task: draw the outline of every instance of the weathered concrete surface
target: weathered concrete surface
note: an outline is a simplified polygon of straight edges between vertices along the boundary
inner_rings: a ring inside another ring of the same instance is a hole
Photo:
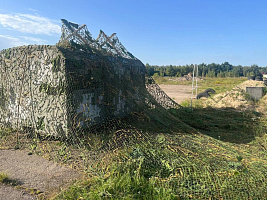
[[[0,52],[0,123],[10,125],[14,127],[29,127],[37,131],[57,136],[67,136],[78,129],[83,128],[115,118],[124,116],[137,109],[138,105],[144,103],[144,98],[141,94],[145,87],[145,67],[140,60],[108,56],[97,53],[87,52],[81,49],[65,48],[47,45],[28,45],[4,50]]]
[[[18,123],[20,127],[30,127],[36,130],[44,131],[48,133],[56,135],[59,127],[66,133],[67,131],[67,124],[65,123],[67,119],[66,98],[63,92],[63,86],[65,82],[64,58],[62,53],[54,46],[43,46],[30,45],[0,51],[0,122],[15,127]]]
[[[264,95],[264,88],[266,87],[246,87],[246,93],[248,93],[253,99],[257,100],[261,99]]]

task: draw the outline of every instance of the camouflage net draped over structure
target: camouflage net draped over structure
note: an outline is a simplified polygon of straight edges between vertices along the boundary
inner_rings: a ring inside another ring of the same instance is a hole
[[[115,33],[114,32],[111,36],[107,36],[101,29],[98,37],[96,40],[92,38],[91,34],[88,30],[86,25],[79,25],[75,23],[70,22],[66,21],[68,20],[62,19],[62,34],[58,45],[65,45],[67,42],[67,46],[70,43],[88,48],[89,48],[94,52],[100,52],[104,54],[117,57],[121,57],[129,59],[137,59],[128,51],[126,49],[121,43]]]
[[[147,80],[146,88],[148,92],[156,101],[161,106],[166,109],[175,108],[181,108],[182,106],[177,103],[173,100],[160,88],[158,84],[157,85],[152,77],[148,77]],[[147,103],[149,106],[149,101]],[[151,107],[153,107],[152,104]]]
[[[156,101],[165,108],[177,107],[178,105],[165,94],[154,82],[151,78],[147,80],[147,84],[145,84],[145,68],[143,64],[129,53],[118,40],[114,34],[108,38],[102,30],[97,40],[93,40],[85,25],[81,26],[62,19],[63,24],[62,29],[62,36],[57,46],[36,46],[34,45],[14,48],[2,51],[0,55],[1,67],[1,114],[0,121],[5,124],[9,124],[13,127],[26,128],[45,134],[53,135],[57,137],[69,137],[78,131],[116,118],[120,118],[128,115],[132,112],[140,111],[145,105],[148,100],[147,93],[150,93]]]
[[[50,159],[67,164],[86,173],[93,181],[82,185],[90,191],[93,184],[100,184],[99,189],[93,188],[98,198],[115,199],[124,198],[126,188],[132,199],[143,199],[148,193],[152,199],[264,199],[267,195],[267,182],[266,177],[267,171],[258,171],[247,166],[249,158],[242,162],[242,158],[237,159],[235,155],[242,152],[246,155],[256,154],[253,149],[249,151],[246,146],[240,148],[209,137],[201,134],[195,128],[195,121],[202,122],[212,117],[201,113],[197,119],[191,118],[191,126],[184,122],[182,118],[192,117],[188,110],[184,110],[161,90],[152,78],[145,78],[145,68],[143,64],[125,49],[113,33],[109,38],[102,30],[96,41],[92,37],[85,25],[80,25],[63,20],[62,36],[57,46],[38,46],[32,45],[8,49],[0,52],[1,73],[0,78],[0,122],[6,126],[8,125],[18,130],[0,129],[0,148],[8,148],[17,146]],[[119,186],[126,181],[125,190]],[[217,159],[219,153],[227,156]],[[204,123],[199,127],[207,131]],[[257,161],[253,164],[260,167],[261,163]],[[230,151],[236,153],[230,156],[226,153]],[[263,153],[260,158],[264,157]]]

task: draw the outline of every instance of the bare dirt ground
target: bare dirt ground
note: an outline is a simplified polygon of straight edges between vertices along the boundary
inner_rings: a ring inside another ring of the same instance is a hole
[[[40,197],[57,190],[71,182],[81,176],[80,173],[64,166],[59,165],[51,161],[49,161],[41,157],[34,155],[28,155],[28,151],[16,150],[0,150],[0,172],[8,173],[8,178],[14,182],[16,186],[12,186],[9,184],[0,184],[0,200],[9,200],[38,199],[38,195]]]
[[[178,103],[180,103],[185,100],[191,98],[192,88],[192,86],[186,85],[159,85],[162,90],[170,97],[175,101]]]

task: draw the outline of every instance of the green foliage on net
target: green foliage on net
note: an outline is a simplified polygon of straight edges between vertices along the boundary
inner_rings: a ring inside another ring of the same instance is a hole
[[[60,62],[61,58],[59,55],[51,61],[52,65],[52,70],[51,68],[52,72],[56,72],[60,71],[61,62],[60,64]]]
[[[66,89],[65,86],[64,82],[61,80],[60,80],[58,85],[53,87],[51,83],[41,83],[39,87],[39,92],[43,92],[47,94],[48,95],[60,95],[64,94]]]
[[[103,170],[103,175],[92,177],[82,181],[77,182],[64,192],[59,195],[56,199],[151,199],[234,199],[239,198],[243,199],[254,198],[262,198],[266,193],[265,188],[266,186],[264,173],[260,172],[253,168],[248,169],[245,164],[240,161],[231,162],[221,161],[216,161],[213,165],[214,158],[210,157],[205,158],[203,157],[197,158],[193,156],[186,157],[181,154],[173,152],[166,144],[159,146],[158,142],[155,146],[139,145],[119,152],[114,158],[112,164],[107,168]]]

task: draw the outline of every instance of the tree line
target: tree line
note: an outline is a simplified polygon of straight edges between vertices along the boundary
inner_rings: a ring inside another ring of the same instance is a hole
[[[259,67],[258,65],[244,66],[239,65],[237,66],[232,65],[227,62],[225,62],[221,64],[210,63],[212,64],[207,64],[203,63],[198,65],[198,76],[207,77],[241,77],[258,76],[262,76],[263,73],[267,74],[267,67]],[[146,71],[147,75],[152,76],[157,73],[160,76],[172,76],[181,77],[188,74],[193,72],[193,68],[194,66],[193,64],[189,65],[181,65],[177,66],[173,65],[160,66],[156,65],[152,65],[146,64]]]

